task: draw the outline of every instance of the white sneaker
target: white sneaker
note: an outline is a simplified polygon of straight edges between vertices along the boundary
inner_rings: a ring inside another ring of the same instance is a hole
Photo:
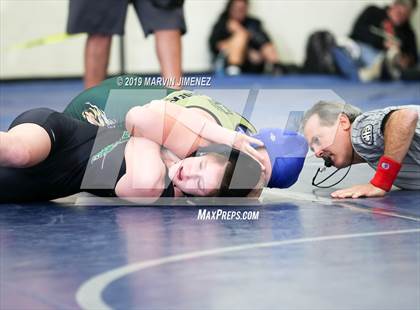
[[[233,65],[229,65],[231,66],[226,67],[226,70],[225,68],[226,75],[231,76],[236,76],[241,74],[241,70],[239,66]]]

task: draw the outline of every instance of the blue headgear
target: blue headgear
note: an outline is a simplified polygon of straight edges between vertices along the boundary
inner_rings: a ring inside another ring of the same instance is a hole
[[[308,149],[308,145],[303,136],[296,132],[292,131],[285,131],[275,128],[264,128],[252,137],[254,137],[264,142],[264,145],[269,156],[272,167],[272,174],[267,186],[275,188],[288,188],[296,182],[303,166]]]

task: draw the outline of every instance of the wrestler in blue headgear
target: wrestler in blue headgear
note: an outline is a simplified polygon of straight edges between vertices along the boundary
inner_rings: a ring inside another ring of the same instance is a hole
[[[293,185],[297,180],[303,166],[308,149],[307,143],[303,136],[296,132],[292,131],[286,131],[276,128],[264,128],[252,137],[254,137],[262,141],[269,157],[272,169],[271,176],[268,182],[267,186],[273,188],[287,188]]]

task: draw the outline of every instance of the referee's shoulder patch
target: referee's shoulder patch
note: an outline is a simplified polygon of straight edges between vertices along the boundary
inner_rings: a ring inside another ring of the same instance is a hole
[[[364,126],[361,132],[361,138],[364,144],[371,145],[373,144],[373,125],[371,124],[367,124],[369,125]]]

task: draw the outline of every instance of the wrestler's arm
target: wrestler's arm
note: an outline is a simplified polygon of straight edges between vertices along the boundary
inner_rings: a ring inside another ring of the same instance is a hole
[[[383,156],[390,158],[398,163],[402,162],[407,153],[413,138],[416,128],[419,116],[417,111],[412,109],[400,109],[392,112],[386,119],[384,127],[384,152]],[[332,197],[337,198],[348,198],[371,197],[381,197],[386,195],[386,191],[377,187],[370,183],[367,184],[357,185],[350,188],[337,191],[331,194]]]
[[[127,113],[126,120],[126,129],[134,136],[138,136],[145,137],[167,148],[176,154],[179,158],[184,158],[202,146],[206,146],[212,143],[225,144],[247,152],[259,160],[260,155],[255,149],[250,146],[250,142],[259,145],[263,145],[261,141],[243,134],[224,128],[211,119],[192,110],[181,106],[163,101],[153,101],[146,106],[133,108]]]
[[[115,191],[118,197],[135,202],[142,202],[143,197],[145,203],[151,203],[158,199],[162,193],[165,187],[165,177],[166,169],[160,155],[160,145],[147,139],[139,137],[132,137],[128,142],[125,149],[126,172],[117,183]]]

